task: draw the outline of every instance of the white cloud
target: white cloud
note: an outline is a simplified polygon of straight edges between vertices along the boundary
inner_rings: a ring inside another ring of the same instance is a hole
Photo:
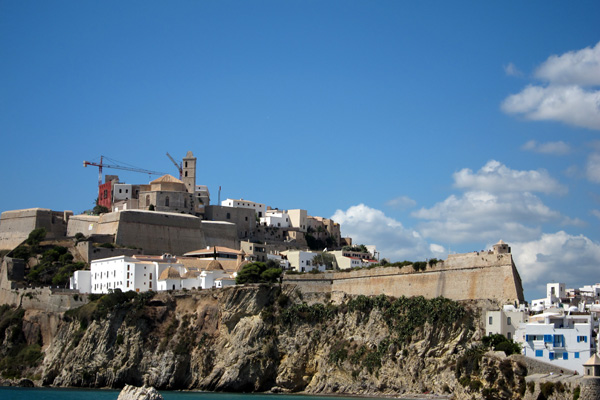
[[[524,144],[521,148],[523,150],[532,151],[537,153],[553,155],[565,155],[571,152],[570,146],[566,143],[562,141],[553,142],[539,143],[534,140],[530,140]]]
[[[570,51],[562,55],[552,55],[537,69],[535,75],[539,78],[555,83],[568,85],[573,84],[584,86],[589,86],[600,85],[600,42],[593,48],[588,47],[578,51]]]
[[[600,84],[600,42],[593,48],[587,48],[577,51],[568,52],[560,56],[554,55],[548,58],[536,71],[535,76],[540,79],[547,81],[547,85],[529,85],[519,93],[509,96],[502,102],[501,107],[505,113],[523,115],[526,119],[537,120],[548,120],[561,121],[572,125],[596,130],[600,130],[600,91],[593,87]]]
[[[588,156],[586,167],[586,175],[589,181],[596,183],[600,183],[600,153],[593,153]]]
[[[578,86],[553,86],[543,87],[530,85],[518,94],[512,95],[505,99],[501,106],[502,110],[510,114],[521,114],[526,118],[532,120],[548,120],[561,121],[571,125],[600,130],[600,91],[594,90],[585,90]]]
[[[536,240],[511,243],[512,251],[515,262],[523,282],[526,298],[532,299],[527,293],[533,291],[539,292],[545,288],[546,283],[553,282],[563,282],[569,287],[578,287],[600,281],[599,267],[600,263],[600,243],[595,242],[582,235],[575,236],[560,231],[552,234],[544,234]]]
[[[550,176],[546,170],[532,170],[526,171],[512,170],[499,162],[494,160],[489,160],[476,174],[470,169],[466,168],[454,173],[455,186],[459,188],[478,190],[482,190],[493,193],[502,192],[522,192],[520,191],[551,193],[566,193],[567,189]]]
[[[416,206],[416,201],[406,196],[399,196],[386,202],[387,206],[399,209],[407,209]]]
[[[511,238],[511,240],[529,240],[538,236],[541,232],[539,227],[542,223],[561,220],[561,214],[544,205],[538,197],[530,193],[506,193],[494,194],[483,191],[473,191],[465,193],[459,197],[453,195],[429,208],[423,208],[412,213],[412,216],[427,221],[420,223],[417,227],[424,237],[448,243],[463,243],[471,241],[482,242],[494,242],[501,238]]]
[[[595,209],[591,211],[591,214],[596,217],[600,219],[600,210],[597,210]]]
[[[509,64],[504,66],[504,70],[507,75],[511,76],[515,76],[519,77],[523,76],[523,74],[511,61]]]
[[[352,236],[354,244],[376,245],[382,256],[391,261],[397,261],[408,260],[415,261],[430,257],[445,258],[446,254],[443,247],[438,245],[429,245],[425,239],[417,232],[406,228],[398,221],[385,215],[382,211],[369,207],[363,204],[349,207],[346,211],[337,210],[331,218],[341,225],[342,235]]]

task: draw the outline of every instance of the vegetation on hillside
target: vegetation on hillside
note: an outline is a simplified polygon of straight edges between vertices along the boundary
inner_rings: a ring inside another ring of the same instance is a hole
[[[244,266],[241,271],[238,272],[236,279],[236,284],[255,283],[274,283],[278,281],[282,274],[282,269],[280,268],[278,263],[273,260],[270,260],[265,263],[263,262],[256,262],[250,263]]]
[[[41,349],[41,335],[37,332],[38,336],[34,343],[28,345],[23,329],[23,318],[25,310],[21,308],[13,308],[7,305],[2,305],[0,308],[0,343],[4,343],[0,348],[0,373],[4,379],[15,379],[23,377],[27,377],[31,379],[39,378],[28,374],[33,368],[39,365],[42,360],[43,356]]]

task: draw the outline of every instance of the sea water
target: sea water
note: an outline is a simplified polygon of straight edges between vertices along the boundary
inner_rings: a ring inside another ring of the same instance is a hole
[[[75,389],[51,388],[32,388],[0,387],[0,400],[117,400],[120,390]],[[159,391],[165,400],[333,400],[335,398],[329,396],[282,395],[278,394],[251,394],[229,393],[193,392],[170,391]],[[356,397],[335,397],[336,400],[356,400]]]

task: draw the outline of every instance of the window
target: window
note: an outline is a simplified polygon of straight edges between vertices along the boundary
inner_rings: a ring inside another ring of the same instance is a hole
[[[167,197],[166,195],[165,202],[165,207],[169,207],[170,200],[168,195]]]
[[[580,342],[586,342],[587,344],[587,336],[577,336],[577,340],[578,344]]]
[[[149,207],[150,205],[150,195],[147,195],[146,198],[146,207]]]
[[[188,171],[185,171],[185,177],[189,176],[188,175]]]
[[[543,350],[536,350],[535,353],[535,357],[543,357]]]
[[[493,321],[493,317],[491,315],[489,318],[489,325],[492,325]]]
[[[511,323],[511,317],[507,317],[507,325],[509,325],[510,327]]]
[[[577,359],[579,359],[579,352],[575,352],[574,354],[574,358]]]
[[[568,353],[566,352],[563,353],[563,358],[564,360],[568,360]]]
[[[226,215],[226,219],[230,219],[231,218],[230,213],[227,213]]]
[[[550,352],[549,354],[549,358],[550,360],[554,360],[554,356],[555,354],[554,352]]]
[[[185,162],[185,168],[189,167],[188,166],[188,164],[186,160]]]
[[[119,193],[122,193],[122,189],[119,189]]]
[[[149,274],[149,279],[152,279],[152,273]]]

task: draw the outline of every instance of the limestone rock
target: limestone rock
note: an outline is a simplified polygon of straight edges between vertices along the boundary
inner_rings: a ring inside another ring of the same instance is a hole
[[[141,387],[138,387],[130,385],[126,385],[121,391],[119,395],[117,400],[163,400],[163,396],[154,388],[145,386]]]

